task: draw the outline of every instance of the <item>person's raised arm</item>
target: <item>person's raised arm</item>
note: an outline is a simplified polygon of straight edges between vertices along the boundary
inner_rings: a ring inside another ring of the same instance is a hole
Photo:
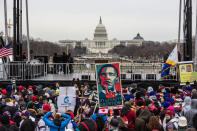
[[[43,119],[46,124],[46,125],[51,126],[53,126],[54,125],[52,121],[48,119],[52,114],[51,110],[50,112],[46,113],[43,117]]]
[[[65,118],[67,118],[62,122],[61,126],[62,128],[68,125],[69,121],[71,120],[71,116],[66,114],[63,114],[62,112],[61,116]]]

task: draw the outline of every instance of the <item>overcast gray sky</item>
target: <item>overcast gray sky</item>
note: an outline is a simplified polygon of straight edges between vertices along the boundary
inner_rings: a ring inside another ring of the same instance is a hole
[[[99,17],[102,16],[103,23],[106,27],[109,39],[116,38],[120,40],[125,40],[132,39],[139,32],[143,36],[145,40],[166,41],[177,39],[178,29],[178,18],[179,0],[29,0],[29,13],[30,35],[35,38],[40,38],[44,40],[52,41],[56,41],[65,39],[76,40],[82,40],[86,38],[93,39],[93,35],[95,28],[99,21]],[[0,0],[0,31],[4,31],[4,18],[3,1],[5,0]],[[196,5],[196,1],[193,1],[193,33],[195,33]],[[8,18],[12,18],[12,0],[8,0]],[[25,33],[25,12],[22,14],[24,15],[23,20],[24,24],[23,33]]]

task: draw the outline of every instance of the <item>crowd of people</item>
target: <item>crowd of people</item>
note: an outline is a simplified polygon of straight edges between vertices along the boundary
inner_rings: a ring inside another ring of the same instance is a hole
[[[16,86],[9,85],[5,88],[1,88],[0,95],[0,131],[175,131],[173,130],[182,131],[197,131],[197,91],[195,86],[191,86],[188,82],[185,86],[167,87],[160,85],[154,88],[150,86],[146,88],[142,88],[138,87],[134,88],[122,88],[123,106],[121,108],[110,110],[106,113],[101,113],[98,103],[97,91],[86,84],[83,86],[77,87],[76,96],[76,105],[74,110],[67,110],[63,113],[58,112],[57,99],[59,93],[59,89],[62,88],[58,83],[52,87],[46,87],[42,85]]]

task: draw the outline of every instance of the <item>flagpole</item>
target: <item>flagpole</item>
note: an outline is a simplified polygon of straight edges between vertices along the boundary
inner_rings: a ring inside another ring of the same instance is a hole
[[[196,2],[196,28],[195,41],[195,52],[194,65],[194,71],[197,72],[197,0]]]
[[[28,12],[28,0],[26,0],[26,19],[27,33],[27,48],[28,56],[28,60],[26,61],[30,62],[30,48],[29,35],[29,25]]]
[[[8,24],[7,24],[7,0],[4,0],[4,17],[5,17],[5,45],[8,45],[10,43],[8,42]],[[8,60],[6,62],[9,62],[10,60],[9,57],[6,58],[5,59]],[[5,63],[5,62],[4,62]]]
[[[178,46],[177,47],[179,52],[180,50],[180,36],[181,32],[180,34],[181,28],[181,16],[182,12],[181,14],[182,8],[182,0],[180,0],[179,11],[179,22],[178,35]]]
[[[19,25],[20,25],[19,29],[20,27],[20,33],[19,31],[20,36],[19,34],[20,40],[20,44],[22,44],[22,0],[20,0],[20,6],[19,11],[20,9],[20,16],[19,14],[20,20]]]
[[[8,44],[8,30],[7,17],[7,0],[4,0],[4,9],[5,23],[5,42],[7,46]]]

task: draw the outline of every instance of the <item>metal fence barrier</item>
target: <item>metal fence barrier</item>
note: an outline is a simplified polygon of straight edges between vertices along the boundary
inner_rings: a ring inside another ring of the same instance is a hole
[[[95,63],[66,63],[68,64],[62,63],[56,63],[48,64],[50,63],[45,64],[41,63],[41,64],[19,63],[8,63],[4,64],[0,64],[0,80],[8,81],[14,78],[14,79],[19,80],[73,80],[73,78],[77,78],[81,80],[96,80],[95,65]],[[121,79],[134,81],[137,80],[145,80],[150,81],[157,80],[161,80],[161,70],[164,64],[160,63],[121,63],[120,65]],[[178,80],[178,68],[176,67],[172,67],[170,73],[170,75],[163,80]]]

